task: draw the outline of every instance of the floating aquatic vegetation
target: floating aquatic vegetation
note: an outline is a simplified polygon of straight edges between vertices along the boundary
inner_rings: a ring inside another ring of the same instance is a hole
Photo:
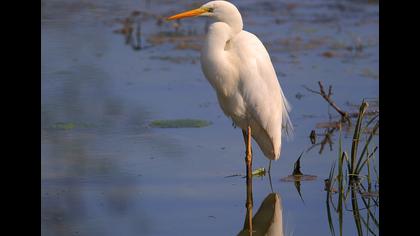
[[[259,168],[255,169],[252,173],[253,178],[254,176],[261,177],[265,176],[267,172],[266,173],[266,169],[262,167],[263,168]],[[223,178],[238,177],[238,176],[241,177],[246,178],[246,175],[240,174],[231,174],[233,175],[226,176]]]
[[[364,68],[361,72],[360,75],[364,77],[375,79],[379,79],[379,74],[368,68]]]
[[[341,123],[336,121],[332,121],[330,122],[324,122],[318,123],[316,124],[316,128],[338,128],[340,124]]]
[[[323,46],[330,44],[333,38],[327,37],[311,38],[306,40],[304,39],[300,36],[295,36],[291,37],[283,38],[267,42],[264,43],[269,47],[269,51],[282,52],[300,52],[312,50],[320,48]]]
[[[65,130],[69,130],[74,128],[77,126],[72,122],[58,122],[56,123],[50,127],[54,129]]]
[[[294,182],[294,184],[299,195],[302,201],[304,202],[301,192],[301,181],[312,181],[317,179],[317,176],[313,175],[307,175],[302,173],[301,169],[300,160],[304,153],[305,152],[302,152],[295,163],[294,166],[292,174],[286,177],[280,179],[280,181],[285,182]]]
[[[151,56],[150,59],[157,60],[168,61],[173,63],[177,63],[178,64],[188,62],[194,64],[198,62],[199,60],[199,58],[198,57],[186,56]]]
[[[175,49],[184,50],[191,50],[200,51],[202,47],[200,44],[196,43],[191,43],[181,42],[176,45]]]
[[[205,127],[211,125],[211,122],[205,120],[187,119],[178,119],[174,120],[156,120],[151,122],[150,124],[152,127],[165,128],[198,128]]]
[[[327,58],[331,58],[335,56],[335,53],[330,51],[325,51],[327,52],[322,53],[322,57],[323,56]]]
[[[286,182],[305,181],[312,181],[317,179],[317,176],[313,175],[307,175],[302,173],[300,169],[301,168],[300,164],[300,160],[303,155],[304,152],[303,151],[296,162],[295,162],[293,171],[292,175],[287,176],[280,179],[282,182]]]
[[[317,179],[317,176],[313,175],[289,175],[289,176],[281,178],[280,180],[283,182],[287,182],[304,181],[313,181]]]
[[[261,167],[263,168],[258,168],[253,171],[252,172],[252,176],[255,177],[253,176],[261,177],[265,176],[267,172],[265,168]],[[244,178],[246,178],[246,175],[240,174],[233,174],[231,175],[223,177],[226,178],[242,176]]]
[[[313,175],[306,175],[302,173],[301,168],[300,161],[304,153],[305,152],[302,152],[297,160],[294,165],[294,168],[292,174],[294,181],[308,181],[315,180],[317,177]],[[287,180],[287,176],[286,178],[282,178],[286,180]]]
[[[96,127],[96,125],[95,124],[87,123],[83,123],[65,122],[57,122],[50,126],[48,127],[50,128],[58,130],[71,130],[75,128],[89,128]]]
[[[252,172],[252,176],[258,176],[260,177],[265,176],[266,172],[265,168],[259,168],[257,169]]]
[[[182,30],[183,31],[174,31],[176,32],[168,31],[163,31],[152,35],[146,40],[153,45],[159,45],[165,43],[173,43],[177,45],[176,48],[179,49],[196,49],[196,48],[204,38],[204,35],[198,34],[193,30],[187,31],[186,32]]]

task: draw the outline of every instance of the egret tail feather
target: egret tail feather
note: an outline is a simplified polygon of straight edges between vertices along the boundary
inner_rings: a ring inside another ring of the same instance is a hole
[[[284,95],[283,91],[282,90],[280,86],[280,90],[283,102],[282,124],[282,128],[285,132],[286,135],[285,135],[287,139],[289,139],[293,138],[294,130],[293,125],[290,118],[289,113],[291,110],[291,106],[290,104]]]

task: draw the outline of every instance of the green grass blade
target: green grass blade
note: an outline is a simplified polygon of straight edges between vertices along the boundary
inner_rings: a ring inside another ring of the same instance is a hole
[[[372,153],[371,154],[367,154],[367,157],[366,158],[362,163],[357,169],[357,173],[361,173],[360,172],[366,163],[368,163],[372,157],[376,152],[378,148],[378,146],[375,146],[375,147]],[[370,171],[368,167],[368,175]]]
[[[356,226],[358,233],[359,236],[362,236],[363,234],[362,228],[361,225],[360,214],[358,205],[356,196],[356,192],[354,188],[352,187],[351,193],[352,197],[351,199],[352,205],[353,214]]]
[[[376,236],[376,233],[372,230],[367,221],[364,220],[363,217],[360,217],[361,221],[365,226],[367,230],[367,232],[369,232],[374,235]]]
[[[367,129],[374,120],[379,117],[379,114],[376,115],[371,119],[368,121],[366,125],[364,130],[362,131],[365,132],[367,131]]]
[[[332,219],[330,203],[332,186],[333,186],[333,179],[335,168],[335,162],[334,162],[330,170],[329,179],[328,177],[329,185],[327,191],[326,204],[328,221],[331,234],[335,236],[335,235],[334,225]]]
[[[371,212],[370,207],[368,207],[368,204],[367,204],[365,199],[363,197],[361,198],[364,205],[368,212],[371,217],[371,218],[375,225],[379,228],[379,223],[376,216]]]
[[[351,154],[350,159],[351,157],[351,168],[350,170],[351,174],[356,174],[356,168],[355,170],[356,162],[356,158],[360,137],[361,131],[360,133],[363,117],[368,106],[368,103],[364,101],[363,101],[360,107],[359,112],[359,113],[355,128],[352,143]]]
[[[339,230],[340,236],[342,235],[343,223],[343,196],[344,192],[343,183],[343,162],[345,157],[343,152],[342,154],[342,136],[341,121],[339,124],[339,142],[338,163],[338,171],[337,175],[338,183],[338,193],[339,191],[338,200],[338,204],[337,208],[339,219]]]
[[[364,155],[367,150],[370,143],[374,135],[374,134],[379,127],[379,121],[378,121],[373,129],[371,134],[370,134],[368,138],[360,155],[360,157],[356,165],[356,173],[360,172],[361,168],[360,166],[361,160],[362,160]]]

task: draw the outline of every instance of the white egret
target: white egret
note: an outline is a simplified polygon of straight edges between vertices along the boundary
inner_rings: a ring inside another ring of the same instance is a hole
[[[253,34],[244,30],[241,14],[233,4],[225,1],[211,1],[196,9],[180,13],[167,18],[167,20],[172,20],[196,16],[205,16],[214,20],[209,26],[201,52],[201,64],[204,75],[216,92],[219,104],[226,116],[230,117],[236,126],[241,127],[246,147],[246,157],[247,175],[249,176],[252,170],[251,136],[255,140],[268,160],[277,160],[280,156],[282,127],[289,134],[292,130],[292,125],[288,114],[289,106],[280,86],[268,52],[260,40]]]

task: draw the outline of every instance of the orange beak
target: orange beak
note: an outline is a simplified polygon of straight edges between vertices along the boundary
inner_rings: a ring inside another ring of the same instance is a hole
[[[206,12],[208,12],[208,10],[202,8],[198,8],[193,10],[183,12],[169,17],[168,16],[167,20],[172,20],[184,18],[197,16],[202,14]]]

